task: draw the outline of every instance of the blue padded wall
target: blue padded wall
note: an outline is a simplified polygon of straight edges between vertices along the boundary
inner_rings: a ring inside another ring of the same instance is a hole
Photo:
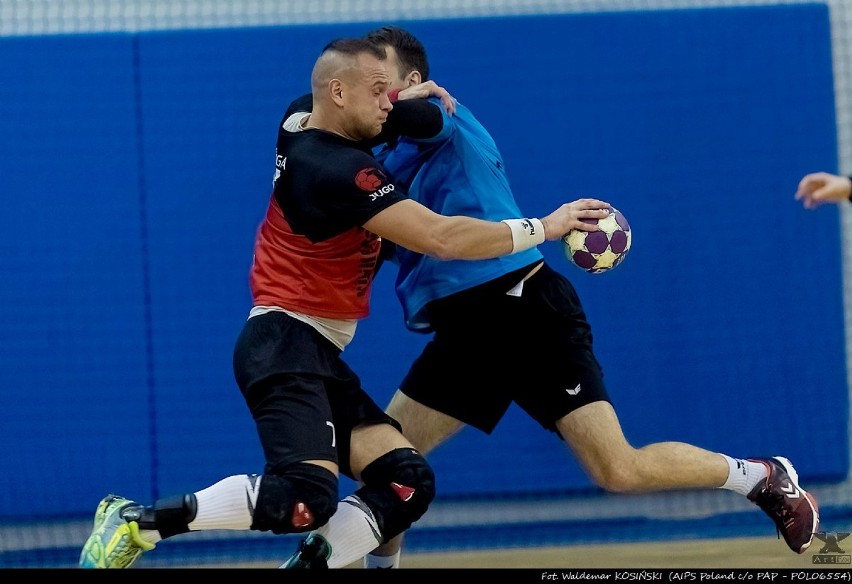
[[[529,215],[544,215],[561,202],[589,195],[607,199],[627,215],[634,230],[634,246],[624,264],[610,274],[586,275],[567,263],[557,242],[541,246],[551,264],[570,277],[583,297],[610,391],[628,438],[637,446],[660,440],[680,440],[739,456],[783,454],[792,458],[806,481],[836,481],[848,474],[848,403],[844,349],[839,223],[834,206],[806,213],[792,196],[803,173],[837,166],[828,12],[823,5],[773,7],[660,11],[401,23],[425,41],[435,79],[476,112],[500,144],[519,203]],[[359,35],[377,23],[0,40],[0,74],[16,83],[1,85],[0,167],[6,211],[0,228],[2,291],[1,437],[11,448],[0,481],[0,517],[22,517],[69,512],[87,516],[105,491],[144,499],[202,488],[229,474],[261,471],[262,458],[253,425],[231,374],[231,348],[250,307],[247,279],[254,234],[269,198],[277,123],[290,99],[307,91],[311,65],[324,44],[336,36]],[[432,454],[442,497],[570,493],[592,487],[563,445],[513,408],[490,438],[470,429]],[[372,311],[343,355],[382,405],[427,339],[403,330],[390,265],[377,276]],[[36,472],[61,480],[19,483]]]
[[[94,507],[105,489],[132,489],[142,497],[150,496],[150,387],[140,200],[132,36],[0,39],[0,108],[0,178],[3,206],[0,233],[0,324],[0,396],[2,459],[0,516],[55,516]]]

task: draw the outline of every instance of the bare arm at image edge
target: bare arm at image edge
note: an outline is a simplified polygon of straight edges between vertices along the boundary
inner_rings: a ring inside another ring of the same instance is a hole
[[[825,203],[840,203],[852,200],[852,177],[845,176],[824,172],[816,172],[805,175],[799,183],[795,196],[795,200],[801,200],[806,209],[813,209]]]

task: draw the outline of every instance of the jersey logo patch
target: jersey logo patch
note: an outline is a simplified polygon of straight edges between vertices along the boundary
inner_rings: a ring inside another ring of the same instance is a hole
[[[360,170],[355,177],[355,183],[358,188],[366,192],[372,192],[377,190],[383,184],[387,181],[387,179],[383,172],[375,168],[368,168]]]

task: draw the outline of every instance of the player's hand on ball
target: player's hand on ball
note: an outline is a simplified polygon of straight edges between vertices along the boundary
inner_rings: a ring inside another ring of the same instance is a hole
[[[600,219],[582,219],[581,221],[595,224],[596,230],[578,229],[573,229],[563,237],[565,255],[573,264],[589,273],[596,274],[606,272],[622,263],[630,249],[632,240],[632,231],[626,217],[615,208],[611,208],[607,217]]]
[[[606,218],[610,213],[612,208],[610,204],[599,199],[584,198],[562,205],[552,213],[541,219],[545,232],[546,240],[553,241],[557,240],[572,230],[595,231],[599,229],[596,221]]]

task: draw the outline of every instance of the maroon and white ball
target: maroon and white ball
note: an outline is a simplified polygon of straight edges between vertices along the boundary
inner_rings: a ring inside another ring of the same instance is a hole
[[[590,232],[574,230],[563,236],[564,250],[566,257],[574,264],[585,271],[594,274],[606,272],[617,266],[623,261],[630,249],[631,245],[632,235],[630,226],[624,215],[616,209],[612,208],[608,217],[601,219],[582,219],[587,223],[597,223],[602,230]]]

